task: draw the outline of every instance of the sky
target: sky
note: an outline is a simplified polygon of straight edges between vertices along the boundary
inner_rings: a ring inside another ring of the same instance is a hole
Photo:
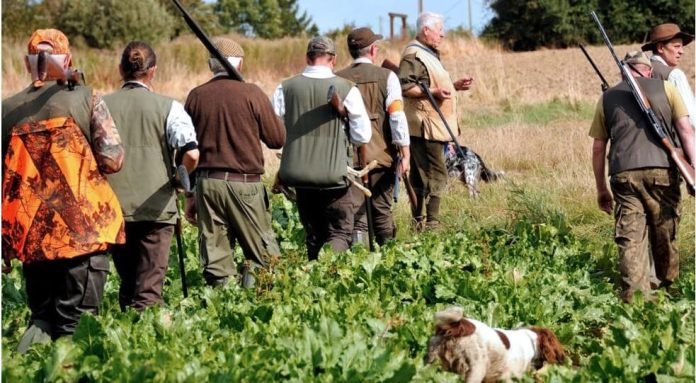
[[[370,26],[375,33],[381,33],[387,38],[389,34],[389,12],[408,14],[407,22],[410,26],[415,26],[418,10],[418,0],[299,0],[298,3],[301,11],[307,11],[307,13],[318,26],[321,33],[340,28],[347,24],[353,24],[357,27]],[[471,2],[472,12],[472,26],[475,34],[479,34],[493,15],[492,11],[484,5],[485,0],[423,0],[423,10],[442,14],[445,18],[445,28],[450,29],[459,26],[469,27],[468,3]],[[395,32],[401,28],[401,21],[397,18],[395,22]]]

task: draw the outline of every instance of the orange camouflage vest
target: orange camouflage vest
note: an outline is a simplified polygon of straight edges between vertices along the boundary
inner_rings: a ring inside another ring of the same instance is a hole
[[[100,171],[87,139],[72,118],[60,117],[38,122],[25,123],[12,128],[10,133],[9,148],[4,161],[2,192],[2,233],[3,257],[10,259],[17,258],[26,263],[46,260],[65,259],[106,250],[110,244],[125,243],[124,221],[117,197]]]

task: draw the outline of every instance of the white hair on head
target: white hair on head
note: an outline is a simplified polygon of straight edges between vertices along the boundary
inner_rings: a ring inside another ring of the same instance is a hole
[[[418,16],[416,26],[417,34],[421,34],[424,27],[434,28],[436,25],[440,24],[444,25],[444,17],[439,14],[431,12],[423,12]]]
[[[211,71],[215,73],[224,72],[226,73],[226,70],[220,63],[216,58],[209,58],[209,67]],[[239,66],[242,60],[242,57],[229,56],[227,59],[230,64],[236,69],[239,69]]]

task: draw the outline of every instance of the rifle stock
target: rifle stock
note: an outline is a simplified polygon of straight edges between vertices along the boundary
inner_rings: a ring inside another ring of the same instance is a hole
[[[605,43],[621,71],[623,77],[629,86],[630,90],[644,115],[647,119],[649,124],[671,159],[673,160],[682,176],[686,182],[690,192],[693,196],[696,178],[696,173],[693,166],[687,161],[683,154],[674,147],[661,122],[652,109],[649,101],[642,91],[640,85],[632,75],[628,64],[619,59],[606,33],[594,10],[591,15],[599,30]]]

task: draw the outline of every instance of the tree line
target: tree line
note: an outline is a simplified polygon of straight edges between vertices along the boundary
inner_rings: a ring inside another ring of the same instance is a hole
[[[485,0],[495,15],[482,31],[481,37],[498,41],[506,48],[513,50],[533,50],[541,47],[564,48],[580,43],[601,44],[601,38],[588,14],[592,9],[597,12],[613,42],[618,44],[644,41],[650,28],[660,23],[673,22],[689,33],[693,33],[695,8],[693,0],[614,0],[610,1],[588,0]],[[123,42],[136,39],[155,42],[173,38],[189,31],[170,0],[2,0],[2,34],[8,37],[26,37],[36,28],[51,26],[62,30],[74,39],[76,43],[99,48],[112,48]],[[298,0],[218,0],[211,2],[200,0],[181,0],[207,33],[211,35],[233,32],[270,39],[288,36],[313,35],[319,32],[308,13],[299,11]]]
[[[170,0],[2,0],[2,32],[4,36],[20,38],[29,36],[34,29],[51,27],[59,29],[71,37],[71,42],[97,48],[113,48],[121,43],[133,40],[141,40],[153,43],[174,38],[188,31],[188,27]],[[318,29],[306,12],[300,13],[297,0],[218,0],[212,3],[201,0],[180,0],[208,35],[214,35],[232,32],[269,39],[307,34],[313,35],[318,33]]]

